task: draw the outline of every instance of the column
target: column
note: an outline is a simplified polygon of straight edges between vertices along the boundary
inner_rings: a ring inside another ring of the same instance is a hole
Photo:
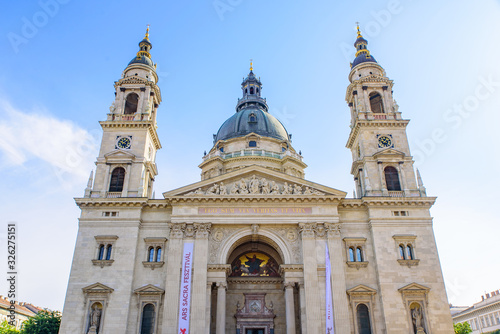
[[[109,180],[111,165],[107,164],[105,164],[104,167],[105,172],[103,186],[102,184],[101,194],[101,198],[105,198],[107,197],[107,193],[109,189]],[[95,180],[94,182],[94,188],[95,186]],[[97,172],[96,173],[97,175]]]
[[[403,162],[399,162],[398,165],[398,170],[400,177],[401,184],[401,188],[403,191],[405,196],[409,196],[409,191],[407,185],[405,174],[403,168],[402,169]]]
[[[180,288],[181,270],[182,264],[181,260],[182,256],[184,231],[186,224],[184,223],[173,223],[171,226],[170,237],[168,243],[168,249],[165,255],[166,263],[167,264],[166,269],[165,299],[165,304],[162,324],[162,334],[173,334],[177,333],[178,316],[179,298]]]
[[[295,283],[293,282],[287,282],[284,284],[285,292],[285,296],[286,316],[286,320],[287,334],[296,334],[295,323],[295,318],[294,295],[294,289]]]
[[[302,283],[299,283],[299,295],[301,316],[300,321],[301,319],[301,334],[307,334],[306,319],[306,315],[305,294],[304,283],[300,282]]]
[[[212,287],[213,283],[209,281],[206,285],[206,296],[205,317],[205,326],[204,333],[206,334],[210,334],[211,322],[211,303]]]
[[[190,331],[193,333],[203,333],[206,329],[206,313],[207,281],[208,244],[208,240],[211,224],[209,223],[204,224],[194,223],[195,233],[196,238],[194,248],[193,271],[192,292],[190,326]]]
[[[386,184],[384,181],[382,166],[382,162],[377,162],[379,175],[380,182],[381,186],[382,194],[383,196],[387,196],[389,195],[388,192],[386,185]]]
[[[391,113],[393,112],[391,103],[390,102],[390,98],[388,88],[388,86],[384,86],[382,87],[383,91],[383,96],[384,112],[387,113]]]
[[[345,264],[343,260],[343,246],[340,231],[341,227],[341,223],[324,223],[327,230],[327,243],[330,255],[330,263],[332,270],[332,288],[335,330],[335,334],[351,334],[351,324],[349,320],[349,308],[346,291],[345,274]]]
[[[362,86],[363,94],[363,96],[366,108],[366,112],[372,112],[370,103],[369,98],[367,91],[368,86]]]
[[[130,179],[131,168],[131,164],[127,164],[126,169],[123,187],[122,192],[122,197],[128,197],[128,191]]]
[[[225,281],[217,282],[217,304],[216,327],[216,334],[226,334],[225,330],[226,310],[226,294],[227,284]]]
[[[299,225],[302,239],[302,245],[304,268],[305,306],[306,304],[306,324],[307,332],[312,334],[321,333],[321,318],[320,305],[321,301],[319,287],[317,270],[316,245],[315,233],[316,223],[300,223]]]

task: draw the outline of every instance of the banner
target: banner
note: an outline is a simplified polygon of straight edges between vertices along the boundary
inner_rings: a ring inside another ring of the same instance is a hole
[[[329,252],[328,248],[328,244],[325,245],[326,277],[326,330],[326,334],[334,334],[334,325],[333,310],[332,300],[331,277],[331,268]]]
[[[183,252],[182,262],[181,285],[180,290],[179,313],[179,325],[177,333],[180,334],[189,334],[190,305],[191,293],[192,271],[192,267],[193,251],[194,242],[185,242]]]

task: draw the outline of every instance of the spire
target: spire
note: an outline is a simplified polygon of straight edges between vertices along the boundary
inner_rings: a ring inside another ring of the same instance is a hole
[[[92,169],[88,180],[87,187],[85,188],[85,192],[84,197],[90,197],[92,188],[93,180],[93,171]]]
[[[357,38],[354,44],[355,49],[356,47],[356,52],[355,57],[356,57],[351,65],[351,68],[361,63],[368,62],[376,62],[375,57],[371,56],[370,52],[367,48],[368,43],[366,39],[364,39],[361,33],[359,25],[359,22],[356,22],[357,26]]]
[[[253,58],[250,61],[250,71],[247,77],[243,79],[242,85],[243,98],[239,99],[236,108],[237,112],[244,108],[248,106],[254,105],[258,105],[268,112],[268,107],[265,99],[261,97],[262,84],[259,77],[258,79],[253,72]]]
[[[253,72],[253,59],[250,59],[250,72]]]
[[[144,37],[139,43],[139,50],[134,58],[130,61],[129,66],[133,64],[143,64],[148,65],[154,69],[156,69],[156,65],[153,62],[151,58],[150,50],[152,49],[152,45],[149,39],[149,31],[150,27],[148,24],[147,27],[146,32]]]
[[[148,23],[146,32],[145,37],[144,39],[149,41],[149,30],[150,26]],[[358,28],[359,30],[359,27]]]
[[[417,180],[418,188],[420,192],[421,197],[426,197],[426,189],[424,185],[419,171],[417,167]]]

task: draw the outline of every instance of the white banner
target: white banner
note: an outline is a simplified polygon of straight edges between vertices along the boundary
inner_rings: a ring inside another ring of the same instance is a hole
[[[334,322],[333,311],[332,301],[331,278],[331,267],[329,253],[328,246],[326,243],[325,247],[326,269],[326,326],[326,334],[334,334]]]
[[[192,272],[193,249],[194,243],[192,242],[185,242],[183,251],[182,264],[181,285],[180,290],[179,313],[179,325],[177,333],[180,334],[189,334],[190,304],[191,294]]]

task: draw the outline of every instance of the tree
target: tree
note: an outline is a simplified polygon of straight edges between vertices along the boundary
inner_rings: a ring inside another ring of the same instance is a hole
[[[463,322],[465,323],[460,323],[454,324],[454,328],[455,334],[467,334],[472,332],[472,330],[468,322]]]
[[[4,320],[0,325],[0,334],[20,334],[20,333],[15,327],[8,324],[7,320]]]
[[[59,330],[61,319],[61,313],[57,311],[42,310],[35,316],[29,319],[23,323],[23,328],[21,334],[57,334]]]

